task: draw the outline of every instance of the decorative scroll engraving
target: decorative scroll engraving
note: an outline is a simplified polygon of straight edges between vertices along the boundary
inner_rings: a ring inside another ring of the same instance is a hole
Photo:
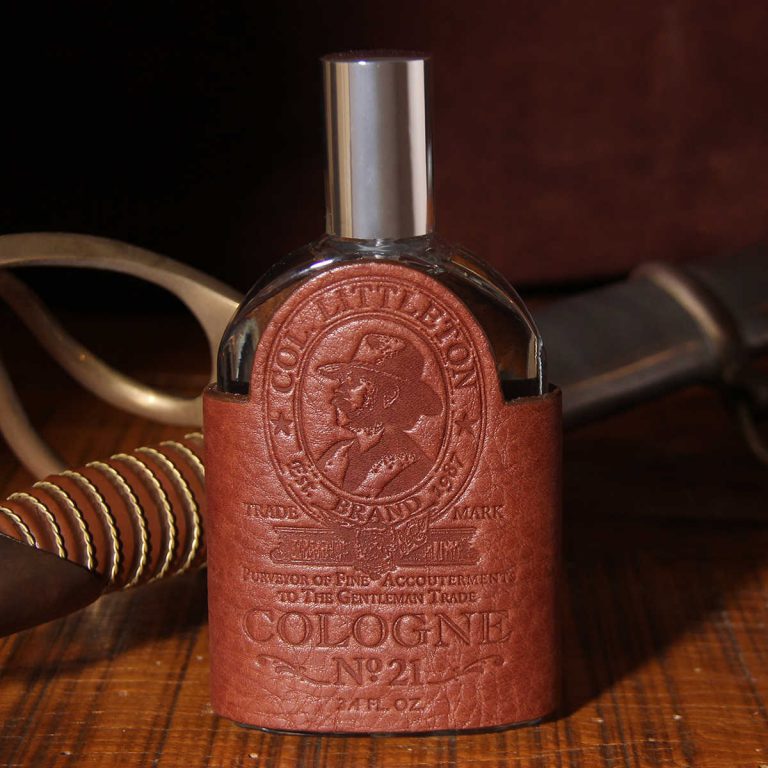
[[[317,679],[307,674],[302,666],[295,665],[288,661],[279,657],[263,654],[256,657],[257,663],[271,665],[274,671],[278,674],[287,674],[305,682],[321,685],[332,685],[334,681]]]
[[[427,680],[427,684],[442,684],[456,680],[467,674],[483,671],[484,666],[486,662],[490,665],[499,666],[503,666],[505,662],[501,656],[497,655],[492,655],[480,658],[458,669],[451,672],[446,676],[441,677],[437,679],[431,679]]]
[[[308,674],[303,666],[295,664],[279,656],[261,654],[255,658],[258,664],[270,665],[275,673],[282,675],[288,675],[304,682],[319,685],[340,685],[338,674],[334,679],[322,679]],[[484,671],[484,666],[503,666],[506,661],[499,655],[488,655],[474,660],[440,677],[427,679],[422,683],[428,685],[440,685],[457,680],[467,675]],[[401,660],[400,665],[400,673],[406,665]],[[376,681],[376,675],[372,675],[372,679]],[[380,661],[376,668],[381,668]],[[374,660],[369,658],[369,662]]]
[[[422,528],[417,526],[415,535],[409,535],[410,531],[395,529],[395,536],[390,529],[365,528],[356,530],[342,529],[275,526],[273,530],[279,535],[278,545],[270,552],[271,560],[277,564],[352,566],[375,578],[401,566],[450,565],[475,565],[479,559],[479,553],[471,545],[476,532],[476,528]],[[414,521],[406,521],[410,526]]]

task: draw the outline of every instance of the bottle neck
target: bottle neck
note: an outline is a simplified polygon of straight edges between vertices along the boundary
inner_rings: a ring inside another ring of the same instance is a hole
[[[429,232],[422,235],[400,238],[379,237],[375,238],[352,238],[326,233],[315,245],[321,252],[330,249],[336,254],[353,258],[394,259],[398,261],[411,258],[419,261],[428,253],[427,260],[436,258],[437,251],[442,255],[445,250],[441,240],[435,232]]]

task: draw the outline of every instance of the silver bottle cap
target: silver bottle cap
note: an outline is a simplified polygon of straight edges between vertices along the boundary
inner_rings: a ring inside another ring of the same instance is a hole
[[[429,59],[426,55],[369,51],[327,55],[322,59],[324,76],[327,152],[326,187],[326,232],[336,236],[359,239],[400,239],[424,235],[433,229],[431,140],[429,100]]]

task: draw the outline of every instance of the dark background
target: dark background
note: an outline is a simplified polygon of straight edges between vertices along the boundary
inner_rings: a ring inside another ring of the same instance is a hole
[[[124,240],[196,265],[244,291],[270,262],[321,233],[323,224],[321,85],[318,56],[336,49],[378,47],[423,49],[434,53],[437,212],[441,233],[470,247],[524,287],[610,278],[647,259],[688,259],[722,254],[764,238],[768,232],[768,4],[680,0],[627,3],[610,0],[578,2],[401,1],[109,3],[95,2],[26,4],[22,13],[2,11],[3,86],[0,121],[0,232],[74,231]]]

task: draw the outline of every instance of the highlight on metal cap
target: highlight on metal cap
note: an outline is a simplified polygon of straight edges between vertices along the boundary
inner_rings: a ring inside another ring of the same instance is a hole
[[[427,54],[393,51],[353,51],[323,56],[326,127],[326,232],[335,236],[359,239],[402,239],[427,234],[433,230],[431,136],[429,94],[430,61]]]

